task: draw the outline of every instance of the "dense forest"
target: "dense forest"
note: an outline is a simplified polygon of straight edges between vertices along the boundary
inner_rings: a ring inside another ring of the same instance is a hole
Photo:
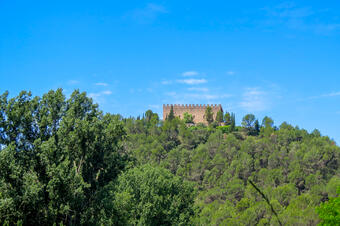
[[[170,113],[167,119],[163,120],[150,110],[138,118],[125,118],[117,114],[104,114],[92,100],[76,89],[68,99],[59,88],[40,97],[33,97],[31,93],[23,91],[17,96],[10,98],[7,91],[0,96],[0,225],[318,225],[340,225],[340,148],[328,136],[322,136],[318,130],[308,132],[285,122],[277,127],[269,116],[259,120],[252,114],[244,115],[241,125],[236,125],[234,114],[226,112],[213,117],[207,108],[207,124],[192,125],[192,116],[188,114],[181,120]]]

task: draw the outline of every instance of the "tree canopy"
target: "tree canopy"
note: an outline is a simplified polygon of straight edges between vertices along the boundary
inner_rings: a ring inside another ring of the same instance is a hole
[[[225,114],[225,126],[187,125],[186,119],[172,117],[162,120],[151,110],[146,111],[143,117],[125,117],[113,114],[103,114],[86,93],[75,90],[67,99],[60,88],[34,98],[31,93],[24,91],[15,97],[10,97],[7,91],[0,96],[0,225],[11,225],[215,225],[278,225],[278,218],[283,225],[336,225],[339,221],[340,164],[340,149],[333,140],[316,130],[310,132],[285,122],[275,127],[273,118],[265,117],[260,125],[254,114],[244,116],[241,126],[235,124],[235,113]],[[249,181],[253,182],[257,189]]]

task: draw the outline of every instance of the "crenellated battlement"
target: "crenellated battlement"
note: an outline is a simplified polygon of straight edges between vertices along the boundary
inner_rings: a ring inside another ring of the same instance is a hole
[[[166,119],[167,116],[170,112],[172,106],[174,113],[174,115],[180,118],[183,118],[184,113],[188,113],[192,115],[193,115],[194,121],[196,123],[206,123],[205,116],[204,118],[205,112],[207,107],[211,107],[212,111],[214,115],[213,117],[216,117],[217,112],[221,110],[223,113],[223,110],[221,104],[163,104],[163,119]]]
[[[171,106],[175,109],[194,109],[192,108],[201,109],[205,109],[210,106],[212,108],[216,108],[220,109],[222,108],[221,104],[163,104],[163,109],[170,109],[171,107]]]

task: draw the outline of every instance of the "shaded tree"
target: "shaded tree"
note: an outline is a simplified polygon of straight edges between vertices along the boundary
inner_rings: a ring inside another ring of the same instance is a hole
[[[252,114],[248,114],[244,116],[242,120],[242,123],[241,123],[243,127],[248,134],[252,134],[255,128],[255,116]]]
[[[168,114],[166,119],[170,121],[174,119],[175,117],[173,107],[173,105],[171,105],[169,115]]]
[[[224,116],[224,119],[225,125],[231,125],[232,123],[232,118],[230,113],[228,112],[226,112]]]
[[[214,121],[213,116],[212,108],[209,106],[208,106],[205,111],[205,113],[204,117],[206,121],[207,121],[209,125]]]
[[[194,197],[195,196],[193,186],[179,177],[175,176],[165,169],[148,165],[145,165],[140,167],[134,168],[122,174],[118,179],[118,183],[117,190],[114,195],[114,205],[119,217],[118,224],[121,225],[188,225],[194,213],[193,209]]]
[[[234,113],[231,113],[231,117],[230,121],[231,131],[234,131],[236,126],[235,115]]]
[[[193,123],[194,122],[193,119],[193,115],[188,113],[189,112],[185,112],[183,115],[184,121],[186,123]]]
[[[219,110],[216,115],[216,122],[220,124],[223,122],[224,122],[223,116],[223,112],[220,110]]]

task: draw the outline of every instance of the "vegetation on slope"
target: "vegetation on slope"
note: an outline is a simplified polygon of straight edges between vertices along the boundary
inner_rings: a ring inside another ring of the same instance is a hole
[[[279,225],[270,207],[263,198],[249,182],[250,179],[268,198],[283,225],[339,224],[339,196],[336,189],[340,187],[340,171],[339,167],[340,149],[335,143],[315,130],[311,133],[285,123],[276,128],[271,118],[265,117],[261,124],[252,114],[244,116],[241,126],[235,126],[235,115],[227,113],[212,120],[209,114],[209,126],[192,124],[188,114],[183,121],[173,116],[161,122],[158,115],[149,110],[140,118],[124,118],[119,115],[103,114],[87,95],[76,90],[67,100],[59,88],[40,97],[33,97],[27,92],[21,92],[18,97],[8,98],[8,92],[0,96],[0,222],[12,224],[20,221],[25,225],[50,225],[54,223],[70,225],[222,225]]]

